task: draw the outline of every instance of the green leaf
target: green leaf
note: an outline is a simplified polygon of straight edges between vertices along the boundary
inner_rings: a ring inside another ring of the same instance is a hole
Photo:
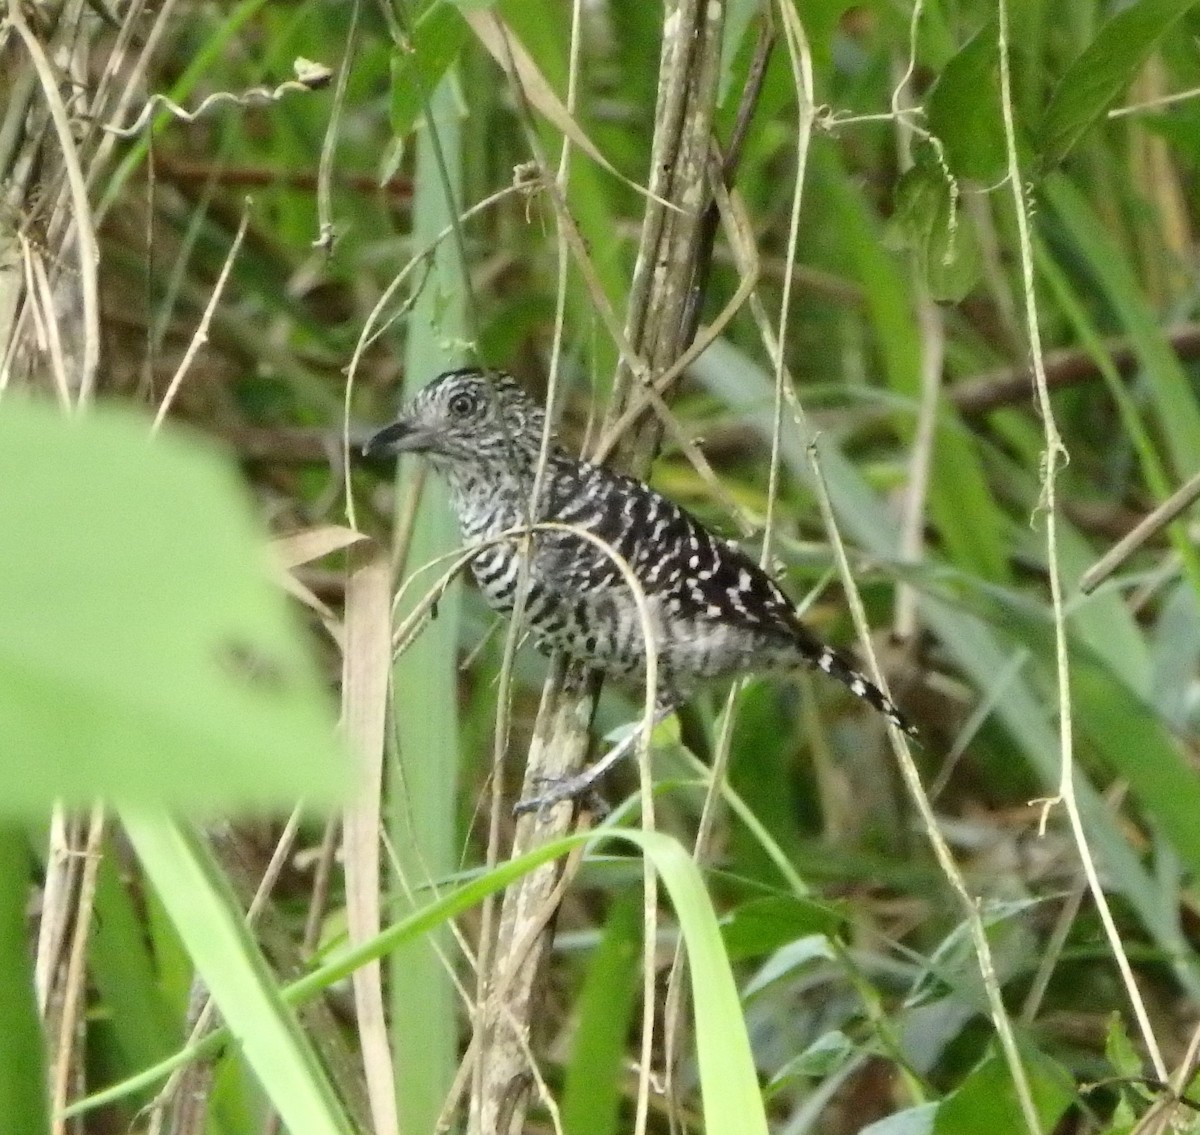
[[[824,1078],[835,1074],[850,1061],[863,1054],[863,1046],[853,1040],[840,1030],[834,1030],[819,1037],[803,1051],[789,1061],[771,1077],[767,1093],[773,1093],[797,1078]]]
[[[141,903],[143,897],[140,876],[129,881],[119,853],[111,842],[104,849],[98,868],[94,918],[89,949],[89,973],[99,1001],[104,1007],[115,1043],[109,1046],[107,1074],[127,1075],[167,1056],[182,1040],[184,1014],[174,1015],[165,986],[169,981],[151,956]]]
[[[749,1135],[766,1135],[768,1129],[742,1008],[703,875],[687,850],[678,841],[662,833],[607,828],[596,833],[581,833],[552,841],[505,863],[461,886],[441,893],[440,897],[382,933],[286,987],[283,999],[292,1006],[305,1003],[369,962],[377,960],[473,906],[526,873],[583,845],[591,847],[613,839],[634,845],[658,870],[674,905],[687,951],[695,1025],[694,1033],[703,1103],[704,1125],[707,1131],[735,1131]],[[221,1028],[177,1056],[63,1110],[69,1118],[146,1088],[189,1060],[217,1050],[228,1036]]]
[[[1200,466],[1200,413],[1188,374],[1162,334],[1162,317],[1151,303],[1118,238],[1080,189],[1063,175],[1054,175],[1045,180],[1043,191],[1045,202],[1053,211],[1053,217],[1077,247],[1094,277],[1098,294],[1109,303],[1132,342],[1140,366],[1145,370],[1145,394],[1154,408],[1177,477],[1183,479]]]
[[[952,175],[937,162],[931,145],[918,149],[914,164],[901,178],[896,189],[896,210],[889,231],[913,252],[919,270],[934,300],[960,300],[971,290],[980,275],[980,257],[974,231],[961,207]]]
[[[394,859],[392,909],[400,913],[429,900],[433,892],[413,889],[407,880],[444,877],[459,866],[463,835],[460,829],[460,727],[457,692],[461,585],[458,581],[438,599],[438,619],[394,662],[392,720],[397,778],[389,805],[388,836]],[[451,74],[426,88],[428,128],[419,133],[414,150],[411,232],[414,244],[433,248],[428,282],[414,286],[404,350],[407,394],[411,395],[432,376],[463,362],[462,344],[471,338],[466,299],[471,287],[457,242],[438,237],[455,219],[463,192],[464,128]],[[454,939],[444,930],[397,950],[389,960],[388,995],[392,1008],[391,1038],[399,1124],[404,1131],[433,1131],[452,1084],[460,1050],[458,996],[443,960]],[[408,543],[407,564],[410,573],[461,545],[445,485],[432,477],[425,483]],[[408,614],[426,589],[423,584],[409,589],[396,610],[398,620]],[[397,483],[404,486],[415,473],[416,459],[410,456],[398,464]],[[404,509],[405,490],[397,494],[397,509]],[[457,12],[450,12],[455,23],[467,27]],[[427,16],[438,19],[436,6]]]
[[[718,105],[723,105],[732,87],[735,97],[740,97],[742,84],[732,83],[735,73],[735,64],[741,61],[739,57],[745,54],[755,38],[750,32],[754,18],[762,16],[762,7],[758,0],[730,0],[726,10],[721,57],[721,72],[718,84]]]
[[[27,932],[27,912],[31,864],[24,833],[13,827],[0,826],[0,1018],[4,1023],[0,1031],[0,1129],[8,1135],[43,1135],[50,1130],[47,1112],[48,1087],[44,1059],[44,1041],[34,993],[34,978]]]
[[[1140,1078],[1144,1072],[1143,1061],[1136,1051],[1127,1033],[1122,1016],[1119,1012],[1113,1011],[1109,1016],[1108,1027],[1106,1031],[1105,1050],[1106,1057],[1118,1076],[1129,1079]]]
[[[999,60],[996,21],[992,20],[973,36],[947,64],[930,91],[926,104],[930,131],[943,145],[948,166],[955,175],[991,182],[1002,176],[1006,162],[999,82]]]
[[[872,334],[877,338],[879,364],[890,388],[916,405],[921,389],[921,348],[913,305],[910,274],[899,271],[893,258],[881,246],[878,229],[861,190],[840,167],[816,149],[822,183],[835,196],[839,243],[847,264],[864,289]],[[949,558],[959,566],[990,579],[1006,579],[1009,548],[998,525],[978,522],[980,516],[993,515],[996,509],[979,458],[963,430],[939,425],[935,451],[935,474],[930,485],[930,511]],[[885,515],[881,527],[868,526],[874,535],[891,539],[895,527]],[[807,470],[807,461],[800,446],[798,466]]]
[[[763,955],[799,938],[816,934],[826,936],[836,933],[845,920],[843,914],[834,907],[811,900],[788,896],[773,896],[747,902],[738,907],[722,924],[722,932],[730,958],[739,959]]]
[[[354,1127],[345,1113],[314,1050],[283,999],[266,962],[250,936],[233,893],[208,849],[191,830],[173,821],[128,810],[121,817],[131,843],[167,909],[237,1044],[290,1131],[317,1135],[354,1135]]]
[[[1089,45],[1062,76],[1052,96],[1040,129],[1038,149],[1044,166],[1049,167],[1061,161],[1082,136],[1103,114],[1134,77],[1157,42],[1194,4],[1195,0],[1139,0],[1116,15],[1103,26]]]
[[[928,1135],[932,1131],[938,1104],[928,1103],[901,1111],[862,1128],[860,1135]]]
[[[1162,829],[1176,851],[1194,873],[1200,870],[1200,832],[1194,819],[1200,812],[1200,778],[1153,709],[1080,649],[1072,658],[1072,691],[1079,731],[1085,733],[1115,772],[1128,779],[1140,804]]]
[[[617,1130],[622,1093],[622,1077],[630,1022],[641,986],[640,961],[642,907],[641,895],[631,889],[612,907],[604,933],[592,957],[582,990],[575,1004],[578,1022],[572,1045],[561,1104],[562,1129],[574,1135],[609,1135]]]
[[[1176,972],[1188,989],[1200,990],[1200,974],[1192,963],[1192,953],[1181,933],[1169,901],[1114,822],[1110,809],[1081,770],[1077,774],[1077,791],[1090,845],[1121,892],[1164,953],[1176,961]],[[920,608],[927,625],[965,676],[980,690],[990,690],[1012,662],[1012,648],[997,632],[1012,634],[1008,613],[991,617],[991,625],[932,593],[920,593]],[[820,447],[821,466],[839,522],[847,536],[881,560],[895,555],[895,524],[882,503],[836,445],[828,441]],[[725,339],[716,341],[692,368],[697,379],[738,413],[740,420],[764,439],[772,438],[772,378]],[[997,719],[1020,746],[1023,756],[1051,793],[1058,783],[1057,740],[1046,719],[1047,715],[1026,674],[1005,682],[994,705]],[[785,431],[780,451],[786,465],[800,481],[811,476],[803,437],[796,431]],[[975,522],[969,527],[989,529],[998,537],[999,527]],[[1024,624],[1016,634],[1026,635]]]
[[[165,433],[151,439],[146,419],[107,408],[69,419],[47,405],[9,400],[0,413],[0,526],[6,550],[0,569],[0,766],[5,785],[0,814],[43,814],[57,798],[79,805],[99,797],[210,812],[235,805],[284,805],[300,797],[329,803],[343,779],[344,768],[324,690],[276,586],[244,492],[229,466],[201,442]]]
[[[1151,816],[1191,871],[1200,873],[1200,832],[1194,818],[1200,811],[1200,778],[1181,753],[1161,717],[1139,692],[1135,691],[1078,637],[1073,626],[1070,643],[1072,696],[1077,732],[1088,739],[1113,771],[1126,778],[1143,809]],[[1046,609],[1025,598],[999,588],[982,587],[959,594],[958,603],[978,613],[1041,661],[1045,673],[1054,672],[1055,646],[1052,621]]]
[[[425,104],[436,86],[458,56],[468,37],[468,26],[454,5],[444,2],[437,2],[427,9],[417,21],[409,44],[401,48],[392,56],[391,93],[391,126],[395,137],[403,138],[411,132],[416,121],[425,112]]]
[[[938,1108],[933,1128],[934,1135],[976,1135],[980,1132],[998,1135],[1024,1135],[1028,1132],[1007,1065],[999,1053],[988,1056]],[[1075,1097],[1070,1076],[1064,1069],[1039,1052],[1026,1050],[1023,1055],[1033,1103],[1045,1131],[1051,1130]]]

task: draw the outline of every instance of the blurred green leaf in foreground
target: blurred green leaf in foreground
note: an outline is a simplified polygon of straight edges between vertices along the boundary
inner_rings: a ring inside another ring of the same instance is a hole
[[[55,799],[76,805],[99,797],[125,804],[156,803],[196,812],[333,800],[346,777],[328,697],[271,574],[248,500],[232,469],[201,442],[166,433],[151,438],[147,419],[107,408],[69,419],[47,405],[9,399],[0,410],[0,770],[0,814],[43,814]]]

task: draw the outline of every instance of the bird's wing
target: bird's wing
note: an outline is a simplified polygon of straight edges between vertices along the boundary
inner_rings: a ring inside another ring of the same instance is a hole
[[[765,572],[736,545],[714,534],[680,505],[638,481],[600,466],[577,463],[568,469],[568,476],[552,477],[546,512],[549,519],[579,527],[596,536],[631,569],[647,597],[662,597],[680,616],[722,618],[757,623],[764,629],[793,635],[799,624],[791,601]],[[545,534],[538,555],[545,569],[583,593],[628,586],[614,556],[586,539],[558,532]]]

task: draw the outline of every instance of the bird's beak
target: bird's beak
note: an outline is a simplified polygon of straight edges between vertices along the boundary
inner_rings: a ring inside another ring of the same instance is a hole
[[[407,452],[424,452],[432,447],[432,438],[429,432],[403,418],[401,418],[377,432],[363,445],[362,452],[364,456],[376,457]]]

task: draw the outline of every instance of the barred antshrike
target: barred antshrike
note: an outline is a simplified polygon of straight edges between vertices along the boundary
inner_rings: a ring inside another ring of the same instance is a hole
[[[466,367],[443,374],[416,393],[397,420],[374,435],[364,449],[369,454],[419,452],[446,478],[464,541],[470,547],[492,542],[472,560],[472,572],[489,604],[499,612],[511,613],[520,577],[522,539],[496,539],[534,523],[555,522],[591,532],[625,561],[640,584],[657,648],[660,713],[686,700],[698,682],[746,673],[815,667],[838,680],[907,734],[916,734],[888,696],[805,627],[788,598],[763,570],[732,543],[710,532],[692,514],[640,481],[574,457],[552,439],[536,505],[532,501],[545,421],[543,409],[506,373]],[[524,616],[536,644],[547,653],[558,651],[608,677],[632,683],[645,678],[646,646],[637,602],[619,567],[600,545],[561,528],[535,530],[530,538]],[[534,807],[572,797],[589,788],[620,754],[616,750],[579,777],[566,781],[526,805]]]

